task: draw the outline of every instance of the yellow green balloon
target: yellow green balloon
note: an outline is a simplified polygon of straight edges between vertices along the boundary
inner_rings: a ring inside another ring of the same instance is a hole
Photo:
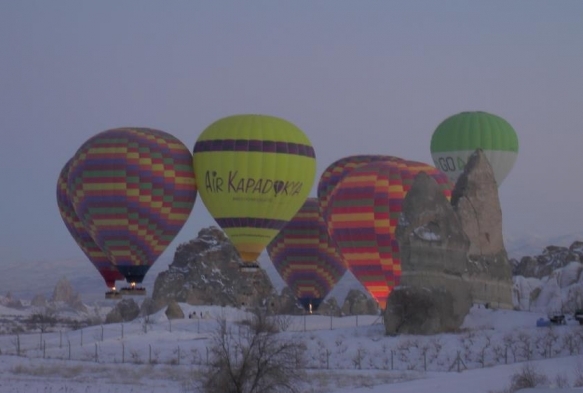
[[[254,262],[269,243],[302,206],[311,190],[315,178],[316,164],[314,150],[309,140],[302,130],[286,120],[272,116],[244,114],[226,117],[218,120],[206,128],[198,138],[193,150],[193,163],[200,197],[210,213],[234,244],[244,262]]]

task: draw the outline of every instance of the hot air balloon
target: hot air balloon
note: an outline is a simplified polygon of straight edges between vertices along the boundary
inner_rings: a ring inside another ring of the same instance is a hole
[[[188,218],[196,198],[196,188],[191,154],[188,148],[174,136],[159,130],[144,128],[118,128],[101,132],[91,138],[80,147],[71,161],[68,179],[68,189],[76,213],[95,242],[106,254],[132,286],[124,291],[129,294],[145,294],[144,289],[134,286],[142,282],[147,271],[176,236]]]
[[[334,188],[348,173],[354,169],[365,165],[372,162],[383,161],[402,161],[402,159],[394,156],[378,155],[354,155],[341,158],[328,166],[322,174],[319,181],[317,191],[318,198],[321,214],[325,221],[327,220],[327,210],[329,197]]]
[[[67,180],[71,161],[69,160],[62,169],[58,177],[56,193],[58,209],[66,227],[73,238],[86,256],[99,272],[110,289],[105,295],[106,298],[114,299],[121,297],[120,293],[116,291],[115,284],[116,280],[124,280],[123,276],[111,262],[107,256],[94,241],[79,219],[73,207],[69,194],[67,186]]]
[[[267,252],[277,271],[293,292],[304,308],[309,311],[315,310],[345,273],[346,268],[334,245],[329,237],[327,227],[319,213],[318,200],[314,198],[308,198],[304,204],[292,219],[276,236],[267,246]]]
[[[441,169],[454,184],[462,172],[469,157],[476,149],[481,148],[492,167],[498,187],[502,183],[514,165],[518,152],[518,140],[516,132],[508,122],[499,116],[485,112],[463,112],[447,118],[437,127],[432,136],[430,148],[433,160],[437,168]]]
[[[382,310],[386,307],[386,301],[392,290],[399,282],[401,274],[399,247],[395,234],[402,208],[402,203],[413,182],[416,175],[422,171],[426,173],[437,181],[446,197],[451,198],[451,185],[446,176],[434,167],[417,162],[402,160],[372,162],[352,170],[340,181],[329,196],[328,213],[328,230],[349,269],[377,301]]]
[[[209,126],[201,133],[193,149],[193,165],[197,179],[199,192],[205,206],[236,247],[243,261],[242,271],[253,271],[257,269],[256,259],[267,245],[295,214],[306,200],[314,181],[316,164],[314,150],[307,136],[292,123],[276,117],[261,115],[235,115],[220,119]]]

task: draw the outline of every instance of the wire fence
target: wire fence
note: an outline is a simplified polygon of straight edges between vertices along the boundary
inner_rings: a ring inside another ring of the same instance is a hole
[[[459,371],[534,360],[577,355],[583,351],[583,326],[568,326],[526,329],[499,333],[483,330],[467,331],[456,335],[387,337],[378,316],[355,316],[339,318],[314,315],[299,316],[282,316],[279,320],[282,340],[300,340],[306,345],[305,360],[301,366],[307,369],[405,370],[424,371]],[[209,364],[213,336],[217,331],[217,320],[213,318],[155,321],[143,318],[130,323],[93,326],[77,330],[40,333],[17,334],[0,336],[0,352],[4,355],[101,363],[159,364],[204,366]],[[230,321],[233,327],[241,326],[242,318]],[[331,335],[324,331],[337,331]]]

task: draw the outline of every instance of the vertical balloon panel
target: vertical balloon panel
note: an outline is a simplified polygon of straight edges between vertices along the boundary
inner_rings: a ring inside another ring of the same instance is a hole
[[[75,211],[68,191],[67,182],[71,160],[69,160],[62,169],[58,177],[56,195],[59,212],[67,229],[75,241],[89,260],[95,267],[103,278],[108,288],[115,288],[115,281],[124,279],[123,275],[119,272],[115,265],[113,265],[107,256],[96,243],[80,221]]]
[[[91,138],[80,148],[72,160],[68,181],[68,186],[76,212],[95,241],[123,274],[128,282],[140,283],[151,266],[179,232],[189,216],[196,198],[196,187],[192,163],[192,156],[188,148],[172,135],[162,131],[144,128],[120,128],[102,132]]]
[[[208,210],[236,247],[244,262],[254,263],[266,246],[294,215],[302,205],[310,191],[314,180],[316,163],[314,151],[309,140],[301,130],[285,120],[274,117],[261,115],[236,115],[221,119],[207,127],[199,137],[193,149],[193,166],[197,177],[199,193]]]

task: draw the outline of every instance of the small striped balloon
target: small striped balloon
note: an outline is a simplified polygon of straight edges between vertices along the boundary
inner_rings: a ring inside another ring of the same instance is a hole
[[[315,310],[345,273],[346,268],[335,246],[329,237],[327,228],[319,212],[318,202],[316,198],[308,198],[304,204],[292,219],[267,246],[268,253],[277,271],[293,292],[301,304],[308,310],[312,306]]]

